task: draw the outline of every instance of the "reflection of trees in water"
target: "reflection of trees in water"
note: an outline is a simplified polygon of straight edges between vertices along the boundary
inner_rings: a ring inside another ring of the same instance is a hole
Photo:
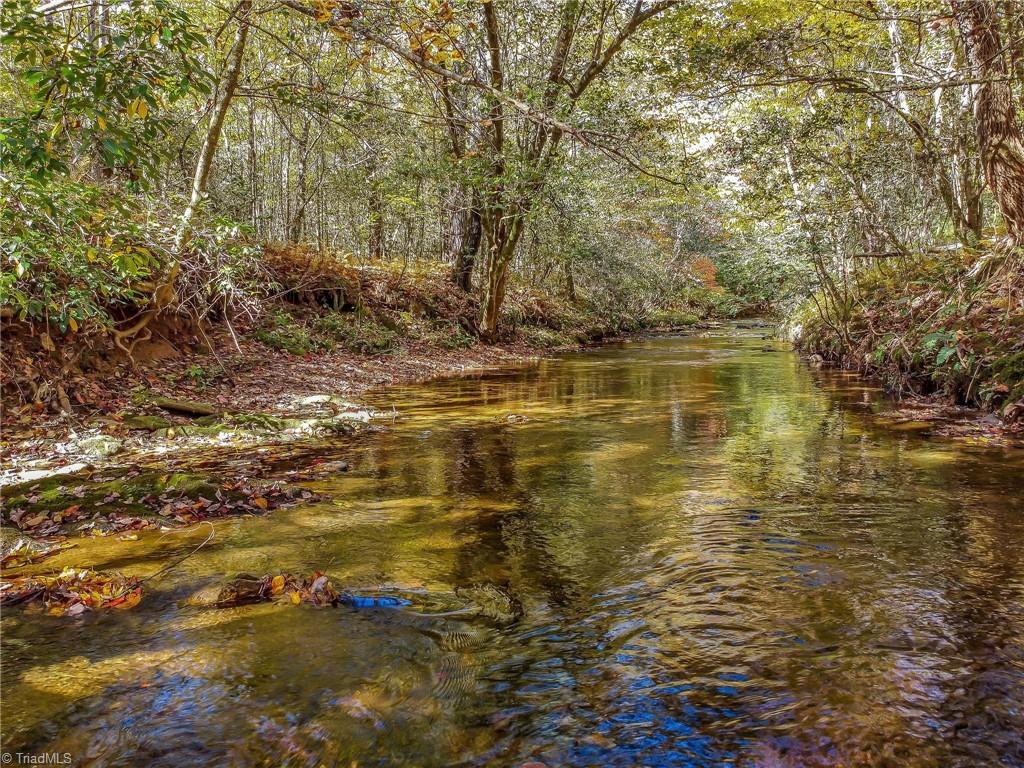
[[[1021,480],[1008,478],[1001,463],[954,449],[955,461],[921,462],[926,444],[867,425],[859,409],[819,388],[787,355],[724,358],[713,365],[563,363],[497,382],[460,382],[451,396],[455,402],[485,403],[489,416],[445,428],[439,420],[426,440],[397,440],[380,460],[398,472],[394,486],[411,495],[433,495],[450,540],[453,583],[495,583],[560,627],[562,641],[545,652],[565,654],[556,673],[541,648],[518,654],[515,668],[500,668],[511,692],[556,679],[563,690],[546,694],[545,703],[571,703],[577,729],[599,724],[610,708],[676,719],[711,735],[723,749],[754,722],[775,735],[795,726],[804,737],[786,742],[807,764],[828,763],[828,756],[877,762],[912,753],[919,764],[974,748],[993,728],[1011,733],[1002,747],[1019,750],[1013,731],[1022,629],[1011,606],[1020,604]],[[759,687],[730,692],[715,676],[738,668]],[[648,636],[626,653],[615,639],[636,618]],[[688,682],[688,693],[633,694],[631,685],[645,678],[666,689]],[[631,580],[628,595],[594,596]],[[533,418],[524,425],[500,421],[507,412]],[[715,635],[714,624],[730,622],[737,629]],[[623,598],[621,611],[594,603]],[[781,754],[769,737],[764,754]],[[628,723],[614,736],[630,740]],[[929,733],[927,717],[940,724]],[[941,748],[935,733],[951,742]]]

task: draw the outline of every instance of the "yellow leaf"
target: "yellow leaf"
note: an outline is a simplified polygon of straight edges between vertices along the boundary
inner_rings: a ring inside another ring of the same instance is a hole
[[[151,35],[150,39],[150,43],[152,46],[156,46],[159,40],[160,35],[158,30]]]
[[[285,580],[283,575],[277,575],[272,579],[271,586],[271,593],[274,595],[278,595],[283,591],[285,584]]]
[[[253,503],[260,508],[264,510],[268,509],[268,503],[266,499],[262,497],[253,497]]]
[[[129,116],[137,117],[143,120],[148,114],[149,107],[147,103],[140,98],[137,98],[130,103],[127,109]]]
[[[290,593],[291,602],[296,605],[300,604],[301,600],[300,594],[295,591]]]
[[[68,317],[68,324],[73,333],[78,331],[78,324],[74,317]]]
[[[97,117],[97,124],[101,131],[106,129],[106,122],[103,117]]]

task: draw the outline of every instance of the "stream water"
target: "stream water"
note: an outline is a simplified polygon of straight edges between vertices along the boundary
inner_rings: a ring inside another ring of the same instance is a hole
[[[349,460],[352,470],[311,484],[326,499],[259,517],[220,521],[212,543],[151,584],[138,608],[70,619],[3,612],[3,742],[5,751],[71,754],[72,766],[223,766],[518,765],[537,760],[549,766],[1024,766],[1024,451],[950,442],[877,419],[882,394],[851,375],[814,372],[752,330],[725,329],[706,336],[660,338],[559,357],[530,367],[389,390],[375,404],[402,415],[387,430],[323,446],[324,454]],[[192,591],[240,572],[308,574],[318,568],[347,590],[382,590],[411,600],[405,607],[324,609],[275,603],[226,609],[201,608],[183,601]],[[145,576],[195,546],[197,534],[151,534],[135,542],[87,540],[45,566],[73,563]]]

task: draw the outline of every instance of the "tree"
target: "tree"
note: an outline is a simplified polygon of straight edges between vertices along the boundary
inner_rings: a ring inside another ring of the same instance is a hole
[[[998,14],[993,0],[952,0],[953,11],[974,72],[979,80],[974,101],[974,110],[978,140],[987,181],[1002,214],[1011,242],[1016,245],[1024,244],[1024,141],[1017,117],[1011,85],[1012,72],[1001,39]]]
[[[638,1],[626,10],[614,2],[593,9],[578,0],[567,0],[551,11],[535,6],[500,5],[494,0],[481,3],[482,29],[471,19],[460,25],[448,3],[438,3],[428,12],[413,5],[407,17],[365,17],[350,3],[325,4],[320,10],[293,0],[282,0],[285,6],[335,27],[345,39],[360,38],[383,47],[413,67],[441,92],[454,84],[474,89],[480,97],[465,104],[466,122],[480,127],[478,177],[475,182],[480,202],[480,219],[486,250],[481,286],[480,334],[487,339],[495,339],[511,263],[528,219],[547,181],[565,135],[583,139],[587,135],[567,123],[583,96],[641,27],[677,4],[678,0]],[[509,56],[505,42],[508,31],[504,26],[514,29],[516,38],[533,36],[527,47],[532,50],[550,49],[546,56]],[[477,62],[465,75],[450,67],[453,61]],[[394,41],[396,28],[410,40],[407,47]],[[453,106],[450,98],[442,100],[441,118]],[[553,39],[545,32],[554,29]]]
[[[249,31],[249,17],[252,7],[251,0],[241,0],[236,11],[237,22],[236,31],[216,93],[208,127],[200,150],[192,180],[189,201],[180,219],[172,247],[172,259],[168,267],[167,275],[153,293],[150,305],[130,328],[114,330],[114,340],[117,345],[130,354],[132,346],[125,346],[125,341],[136,337],[176,296],[175,285],[180,271],[181,259],[196,211],[206,192],[213,166],[214,158],[228,111],[239,82]]]

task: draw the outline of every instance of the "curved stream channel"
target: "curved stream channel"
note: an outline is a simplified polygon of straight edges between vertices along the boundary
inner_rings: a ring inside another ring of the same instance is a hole
[[[1024,451],[955,443],[886,424],[873,415],[882,395],[854,376],[809,371],[792,352],[768,349],[758,330],[727,329],[699,337],[666,337],[559,357],[530,367],[388,390],[374,404],[402,414],[389,429],[324,446],[352,463],[351,471],[310,484],[327,498],[260,517],[218,521],[213,542],[152,584],[136,609],[60,619],[6,610],[2,619],[4,749],[72,754],[74,766],[508,765],[635,766],[789,765],[934,766],[1024,765]],[[239,572],[308,574],[317,568],[344,590],[383,589],[411,600],[404,608],[322,608],[271,603],[217,610],[184,603],[196,588]],[[45,566],[73,563],[145,576],[194,547],[197,536],[146,533],[136,543],[89,539]]]

